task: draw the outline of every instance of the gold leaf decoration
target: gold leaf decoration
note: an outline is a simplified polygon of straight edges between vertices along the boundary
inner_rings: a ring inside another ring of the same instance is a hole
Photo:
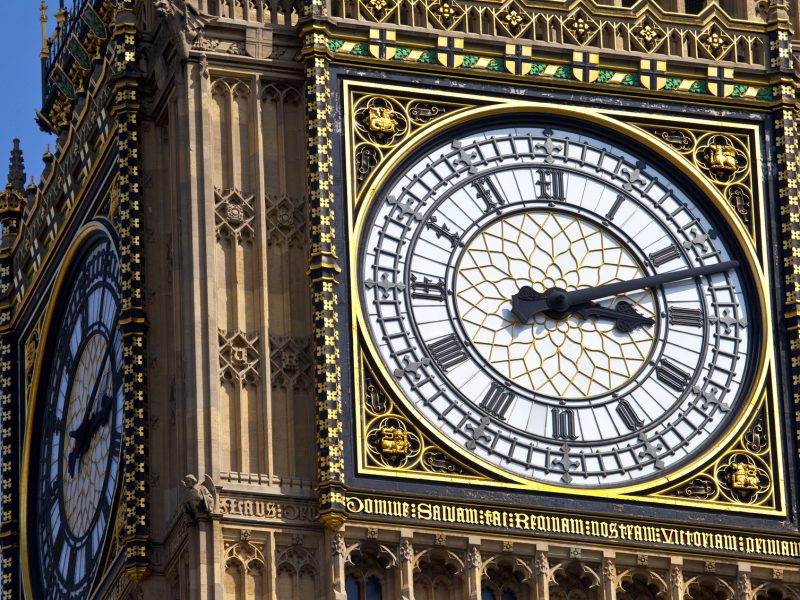
[[[751,236],[755,239],[756,223],[754,212],[754,186],[750,156],[752,155],[751,140],[745,136],[697,129],[655,126],[651,124],[634,123],[635,124],[678,152],[690,164],[699,169],[727,200],[730,206],[748,230]]]
[[[778,500],[775,495],[773,446],[771,442],[772,421],[766,394],[760,401],[760,406],[742,432],[727,449],[720,449],[712,463],[681,481],[653,494],[657,496],[666,496],[695,501],[700,505],[707,503],[717,505],[742,505],[772,508],[778,508]]]
[[[412,422],[386,392],[367,362],[362,357],[362,392],[359,404],[362,418],[364,455],[366,466],[383,470],[420,473],[428,477],[455,475],[461,478],[486,480],[481,474],[450,455]]]
[[[355,93],[352,99],[352,129],[354,133],[353,156],[353,174],[357,189],[361,190],[379,165],[391,152],[397,146],[411,135],[420,131],[436,121],[468,106],[463,104],[406,97],[393,97],[368,93]]]

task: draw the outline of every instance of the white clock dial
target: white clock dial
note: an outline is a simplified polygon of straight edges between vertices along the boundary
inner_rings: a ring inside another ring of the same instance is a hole
[[[691,196],[656,166],[583,132],[533,127],[488,128],[442,142],[396,175],[375,198],[359,235],[361,314],[381,360],[408,401],[440,432],[468,452],[526,478],[551,484],[592,487],[619,486],[665,475],[719,436],[739,411],[757,358],[752,333],[759,320],[746,291],[753,281],[744,264],[739,264],[736,241],[714,218],[710,202]],[[599,287],[633,281],[628,290],[592,296]],[[638,285],[638,279],[665,275],[672,281]],[[528,316],[514,302],[540,303]],[[577,290],[590,299],[573,303]],[[558,309],[556,295],[567,303]]]

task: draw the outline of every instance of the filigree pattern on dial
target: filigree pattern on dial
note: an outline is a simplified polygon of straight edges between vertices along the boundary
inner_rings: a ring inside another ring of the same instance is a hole
[[[110,370],[107,361],[102,360],[107,350],[107,342],[103,335],[95,334],[86,344],[77,367],[66,420],[67,443],[63,445],[62,466],[64,477],[63,492],[67,514],[66,518],[73,535],[80,538],[88,531],[101,497],[110,444],[109,427],[107,423],[101,426],[92,437],[87,449],[71,473],[69,457],[77,441],[68,434],[77,430],[90,411],[96,411],[103,397],[113,393]],[[94,406],[89,406],[89,400],[98,379],[97,390],[95,394]]]
[[[634,257],[613,236],[587,221],[565,214],[547,211],[530,211],[498,220],[479,233],[465,250],[456,280],[456,302],[464,329],[475,348],[502,376],[534,392],[564,398],[581,398],[607,392],[628,381],[647,361],[654,342],[652,328],[639,328],[627,333],[616,331],[614,321],[585,319],[572,315],[558,321],[539,313],[530,324],[519,325],[509,311],[510,294],[529,284],[539,293],[553,287],[571,290],[635,278],[644,274]],[[655,317],[654,301],[651,291],[640,291],[626,297],[643,316]],[[607,300],[600,304],[608,305],[613,301]]]

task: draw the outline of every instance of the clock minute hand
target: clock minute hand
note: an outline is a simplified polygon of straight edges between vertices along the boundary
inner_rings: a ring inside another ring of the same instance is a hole
[[[558,288],[552,288],[542,293],[535,292],[531,287],[525,286],[512,297],[512,312],[521,323],[527,323],[535,314],[545,311],[569,312],[572,307],[604,298],[647,288],[651,288],[670,283],[725,271],[738,267],[738,261],[727,261],[720,263],[659,274],[645,277],[567,292]]]
[[[90,420],[95,402],[101,379],[105,369],[106,363],[110,356],[111,346],[107,344],[101,361],[99,370],[88,399],[84,415],[78,427],[68,434],[75,440],[74,445],[68,456],[68,464],[70,475],[74,477],[75,470],[91,439],[92,434],[90,434],[91,424]]]

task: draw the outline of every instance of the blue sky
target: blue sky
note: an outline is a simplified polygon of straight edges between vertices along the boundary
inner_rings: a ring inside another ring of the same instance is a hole
[[[28,177],[33,175],[38,183],[42,168],[41,156],[49,142],[53,149],[55,138],[41,132],[36,124],[34,111],[41,108],[41,63],[39,57],[41,46],[41,29],[39,17],[40,0],[3,0],[3,17],[0,21],[0,76],[3,88],[0,92],[0,186],[4,187],[7,180],[8,160],[13,138],[18,137],[21,141]],[[51,28],[53,24],[52,14],[57,10],[58,0],[48,0]]]

